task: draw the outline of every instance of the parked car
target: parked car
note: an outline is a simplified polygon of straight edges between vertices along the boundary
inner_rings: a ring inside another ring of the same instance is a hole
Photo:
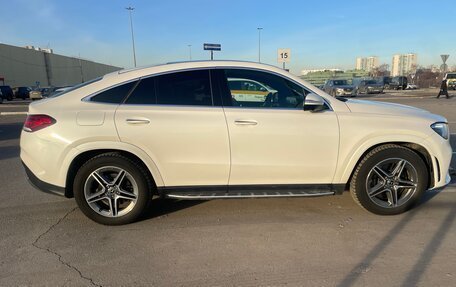
[[[37,88],[32,89],[29,93],[29,98],[32,100],[37,100],[42,99],[42,88],[37,87]]]
[[[377,82],[377,81],[370,79],[362,79],[357,81],[354,79],[355,94],[357,95],[362,94],[376,94],[383,93],[383,88],[384,90],[383,84]]]
[[[32,89],[29,87],[18,87],[16,91],[15,97],[18,98],[20,98],[24,100],[27,98],[29,98],[29,94]]]
[[[416,108],[393,104],[332,97],[299,78],[279,68],[257,63],[229,61],[203,61],[170,64],[116,72],[80,85],[47,100],[30,104],[20,141],[20,155],[31,183],[41,190],[74,198],[83,213],[93,220],[103,224],[124,224],[137,220],[149,206],[152,196],[179,199],[216,199],[270,197],[303,197],[340,194],[349,187],[355,201],[366,210],[378,214],[392,215],[404,212],[416,204],[427,189],[439,188],[450,182],[449,168],[452,155],[447,121],[444,117]],[[274,96],[244,107],[238,98],[233,100],[230,79],[249,79],[277,91]]]
[[[390,85],[392,78],[388,76],[380,76],[382,77],[378,77],[374,79],[379,83],[383,85],[384,90],[390,89]]]
[[[239,105],[246,106],[252,105],[255,106],[259,102],[264,103],[267,99],[267,97],[270,97],[277,93],[277,91],[259,82],[253,80],[247,79],[232,78],[228,80],[228,86],[231,92],[233,98]]]
[[[330,95],[334,97],[339,96],[355,96],[354,89],[353,85],[350,85],[347,80],[337,80],[329,79],[331,80],[327,80],[324,86],[323,90]]]
[[[35,100],[49,97],[54,91],[60,88],[61,87],[56,87],[50,86],[52,87],[43,87],[37,88],[31,91],[30,94],[30,98],[33,100]]]
[[[449,90],[456,90],[456,73],[447,73],[445,77],[447,81],[447,86]]]
[[[14,97],[14,95],[13,91],[11,87],[7,85],[4,85],[0,86],[0,88],[1,92],[2,90],[3,98],[9,101],[12,101]]]
[[[403,76],[395,76],[397,77],[393,77],[389,85],[389,88],[395,90],[405,90],[407,86],[408,82],[407,77]]]

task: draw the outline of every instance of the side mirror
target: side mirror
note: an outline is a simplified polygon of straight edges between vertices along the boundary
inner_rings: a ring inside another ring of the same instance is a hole
[[[305,111],[317,112],[321,111],[325,109],[325,102],[322,97],[314,93],[308,93],[310,94],[306,95],[304,103],[303,108]]]

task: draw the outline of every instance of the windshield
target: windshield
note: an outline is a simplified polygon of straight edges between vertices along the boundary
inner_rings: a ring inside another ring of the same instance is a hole
[[[347,80],[335,80],[334,83],[334,85],[338,86],[343,85],[348,85]]]
[[[93,83],[98,81],[102,79],[102,77],[98,77],[98,78],[93,79],[89,81],[85,82],[79,84],[59,92],[57,92],[51,95],[50,98],[54,98],[62,95],[75,90]]]
[[[456,79],[456,73],[450,73],[452,74],[447,74],[447,79]]]

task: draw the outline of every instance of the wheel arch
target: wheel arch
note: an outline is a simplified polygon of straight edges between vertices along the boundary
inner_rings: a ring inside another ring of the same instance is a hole
[[[425,164],[427,169],[428,179],[428,188],[434,186],[435,182],[433,162],[432,157],[428,150],[423,146],[419,144],[411,142],[401,141],[393,141],[391,142],[382,142],[371,146],[364,151],[358,158],[356,162],[351,169],[348,177],[346,182],[344,179],[346,186],[345,190],[349,190],[351,180],[356,169],[356,168],[365,156],[371,151],[376,148],[380,146],[387,145],[391,144],[400,146],[405,147],[413,151],[423,160]]]
[[[74,157],[69,165],[66,173],[65,186],[65,196],[69,198],[74,197],[73,192],[73,188],[74,178],[77,172],[82,165],[89,159],[104,153],[118,153],[135,161],[142,165],[150,178],[154,186],[162,186],[163,182],[160,174],[155,164],[150,160],[144,160],[143,156],[129,150],[114,148],[96,148],[82,151]]]

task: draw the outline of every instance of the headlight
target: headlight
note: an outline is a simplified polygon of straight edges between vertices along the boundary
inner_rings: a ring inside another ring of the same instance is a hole
[[[449,131],[448,124],[443,122],[439,122],[432,124],[431,127],[435,132],[445,139],[448,139],[449,137]]]

